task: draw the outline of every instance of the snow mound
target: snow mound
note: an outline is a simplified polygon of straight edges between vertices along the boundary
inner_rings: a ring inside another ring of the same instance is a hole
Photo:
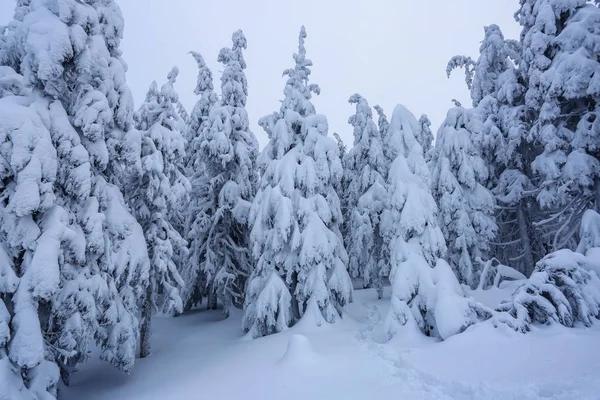
[[[311,345],[310,342],[306,336],[299,334],[295,334],[290,337],[285,354],[283,356],[278,363],[283,365],[296,366],[306,366],[315,364],[320,357],[314,350]]]

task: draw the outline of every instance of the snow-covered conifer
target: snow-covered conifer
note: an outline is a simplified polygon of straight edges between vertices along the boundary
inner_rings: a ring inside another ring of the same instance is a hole
[[[181,270],[185,282],[193,282],[193,285],[187,284],[184,291],[184,308],[189,309],[200,304],[207,293],[207,286],[205,277],[201,272],[200,264],[205,243],[205,238],[201,233],[206,231],[210,218],[209,212],[205,211],[211,206],[214,199],[210,197],[211,190],[203,159],[202,143],[204,139],[203,133],[208,127],[210,110],[218,102],[218,97],[214,91],[212,73],[206,64],[202,55],[196,52],[190,52],[196,61],[198,66],[197,84],[194,92],[199,98],[191,112],[186,131],[187,146],[186,151],[186,172],[191,184],[191,189],[188,201],[183,205],[186,216],[184,228],[184,233],[187,240],[190,255],[186,267]]]
[[[527,86],[524,103],[526,108],[529,136],[543,147],[531,165],[536,175],[536,191],[539,203],[551,212],[548,217],[534,222],[542,233],[550,238],[546,245],[556,250],[565,247],[575,248],[575,234],[580,224],[582,240],[578,250],[594,255],[586,257],[566,249],[555,251],[539,261],[530,279],[500,308],[510,315],[500,314],[498,319],[521,331],[529,330],[530,323],[546,323],[557,322],[571,327],[577,320],[588,326],[599,313],[600,285],[595,272],[588,271],[597,255],[594,248],[592,211],[585,212],[596,205],[595,185],[598,178],[598,159],[597,155],[599,74],[598,49],[593,43],[598,41],[599,10],[584,0],[557,1],[553,0],[523,0],[516,16],[523,29],[521,35],[522,54],[519,65]]]
[[[252,227],[251,240],[257,263],[249,281],[244,312],[243,329],[256,337],[280,331],[301,318],[309,318],[311,323],[334,322],[339,316],[339,307],[352,300],[352,286],[346,267],[347,257],[339,230],[342,220],[339,201],[335,188],[342,175],[342,167],[335,141],[327,136],[328,125],[325,116],[316,114],[311,99],[313,93],[319,94],[319,86],[309,83],[311,61],[307,59],[304,45],[306,34],[304,27],[300,31],[298,52],[294,54],[295,66],[283,72],[288,77],[280,110],[259,120],[270,139],[259,158],[262,175],[261,185],[252,205],[251,218]]]
[[[188,224],[192,228],[188,234],[196,239],[190,242],[192,246],[200,245],[199,249],[192,248],[191,258],[184,275],[187,286],[187,303],[191,306],[199,300],[200,286],[205,284],[208,288],[208,295],[214,299],[209,302],[209,307],[216,307],[215,294],[226,312],[233,306],[241,307],[243,303],[245,282],[251,271],[251,263],[248,251],[248,216],[252,200],[256,191],[257,173],[255,168],[258,145],[256,138],[249,128],[248,116],[245,108],[248,90],[244,70],[246,66],[242,53],[248,44],[241,30],[232,35],[233,47],[220,50],[218,59],[225,67],[221,80],[221,100],[210,108],[207,122],[199,124],[202,128],[200,146],[204,171],[207,183],[205,189],[198,193],[201,197]],[[202,90],[210,95],[206,81]],[[195,109],[194,113],[202,111]]]
[[[349,259],[349,270],[352,277],[361,277],[365,286],[373,286],[377,288],[379,299],[383,293],[383,279],[387,278],[389,271],[388,262],[384,255],[383,235],[380,229],[382,213],[387,203],[387,193],[385,179],[387,175],[387,160],[384,155],[381,134],[372,118],[372,112],[366,100],[361,96],[356,94],[350,97],[349,102],[356,105],[356,113],[349,118],[349,122],[354,128],[354,145],[344,159],[344,181],[346,185],[346,196],[345,201],[347,205],[345,238]]]
[[[540,175],[540,191],[537,197],[541,206],[551,211],[551,215],[539,223],[547,235],[551,235],[550,242],[554,250],[566,247],[574,249],[576,245],[576,236],[583,213],[588,209],[600,209],[600,48],[597,44],[600,40],[600,9],[582,0],[561,1],[526,2],[522,6],[520,19],[526,28],[524,39],[527,50],[523,56],[528,68],[529,89],[526,94],[527,105],[539,116],[532,126],[532,134],[543,146],[543,151],[532,164],[533,170]],[[528,3],[532,3],[533,9],[527,9]]]
[[[427,307],[428,297],[434,295],[428,290],[426,281],[431,279],[431,271],[438,259],[444,255],[446,248],[443,235],[438,225],[438,209],[430,190],[431,178],[423,156],[423,149],[414,136],[421,128],[415,117],[401,104],[395,108],[390,124],[386,146],[389,158],[393,159],[387,178],[389,204],[383,214],[381,228],[390,254],[392,295],[391,306],[385,327],[386,333],[390,338],[396,333],[399,327],[408,323],[419,328],[428,335],[436,335],[433,311]]]
[[[56,395],[56,386],[59,376],[53,355],[46,351],[44,340],[44,321],[40,317],[40,303],[50,302],[61,284],[59,261],[63,251],[71,246],[61,246],[63,240],[73,239],[75,234],[65,226],[69,223],[61,218],[65,215],[64,210],[54,206],[55,196],[53,188],[57,171],[57,155],[48,130],[36,112],[33,95],[24,87],[24,78],[8,67],[0,67],[0,139],[3,144],[0,150],[0,176],[2,183],[0,217],[0,353],[0,397],[8,399],[29,396],[29,398],[51,398]]]
[[[65,0],[59,8],[52,1],[19,2],[15,17],[4,37],[1,62],[9,65],[24,78],[24,85],[30,87],[36,99],[30,106],[48,131],[57,157],[56,182],[48,189],[54,192],[46,212],[37,212],[29,225],[37,224],[42,234],[28,244],[28,248],[11,255],[21,281],[14,297],[22,299],[24,311],[37,307],[37,300],[46,300],[35,317],[42,330],[42,354],[30,351],[31,357],[45,357],[60,364],[63,380],[68,381],[68,374],[76,364],[86,359],[90,342],[95,340],[101,348],[101,358],[128,372],[133,366],[138,335],[137,300],[143,295],[147,278],[148,259],[142,230],[124,203],[121,189],[113,183],[122,184],[122,170],[139,163],[139,134],[133,128],[132,98],[125,81],[125,65],[120,57],[119,43],[123,30],[123,19],[117,4],[110,0],[88,4]],[[25,278],[36,264],[40,256],[53,266],[38,277]],[[11,324],[31,327],[35,324],[32,313],[26,322],[15,314]],[[44,375],[27,372],[26,386],[33,380],[45,380]],[[21,257],[26,251],[44,248],[45,255]],[[12,339],[15,349],[25,343]],[[37,282],[48,274],[54,274],[47,281]],[[26,336],[33,340],[38,336],[26,332]],[[17,364],[26,362],[15,356]],[[40,296],[34,293],[39,284]],[[37,202],[35,195],[28,204]],[[33,343],[31,349],[40,349]]]
[[[478,133],[472,131],[479,126],[472,121],[474,110],[467,110],[461,107],[450,109],[438,132],[431,165],[433,185],[433,194],[438,204],[441,227],[448,246],[447,260],[461,282],[469,285],[474,288],[478,285],[483,262],[486,258],[490,242],[495,236],[497,229],[493,215],[495,211],[495,200],[493,194],[484,186],[488,179],[488,170],[472,139]]]
[[[340,228],[340,232],[343,238],[347,238],[347,230],[348,224],[347,224],[348,206],[348,184],[346,181],[344,175],[342,177],[336,186],[336,190],[340,201],[340,208],[344,223],[341,223]],[[347,154],[347,148],[339,134],[334,132],[333,136],[337,143],[338,149],[338,155],[343,165],[343,161]]]
[[[183,165],[185,141],[182,132],[185,126],[176,107],[178,99],[173,87],[178,71],[175,67],[168,75],[168,81],[158,90],[156,82],[152,83],[145,102],[135,116],[137,128],[141,131],[141,171],[130,183],[129,203],[143,229],[147,244],[150,260],[149,282],[143,303],[140,345],[140,353],[143,358],[150,353],[151,319],[153,308],[167,314],[179,313],[183,311],[183,303],[179,292],[184,285],[178,269],[187,257],[187,243],[173,225],[171,216],[176,212],[180,201],[189,191],[189,183],[183,172]]]
[[[524,82],[515,64],[521,61],[521,44],[505,39],[499,27],[495,25],[484,27],[485,35],[480,47],[480,55],[472,69],[466,69],[466,73],[471,74],[471,95],[476,114],[474,118],[480,121],[481,127],[472,139],[489,169],[489,178],[485,186],[492,190],[500,207],[496,217],[498,228],[498,236],[493,250],[495,254],[504,264],[513,266],[528,276],[533,269],[535,262],[545,254],[544,247],[532,223],[539,218],[539,211],[534,198],[535,188],[532,178],[531,164],[538,152],[537,146],[528,135],[529,118],[524,105]],[[454,67],[451,62],[448,68]]]

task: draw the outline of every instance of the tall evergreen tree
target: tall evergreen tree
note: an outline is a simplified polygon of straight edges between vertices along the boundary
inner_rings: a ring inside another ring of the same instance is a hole
[[[51,369],[44,367],[44,359],[59,365],[63,379],[67,384],[70,371],[88,356],[88,347],[94,339],[102,350],[101,358],[126,371],[133,367],[138,336],[138,299],[144,294],[148,272],[148,259],[144,237],[140,227],[125,205],[119,185],[123,183],[121,172],[131,165],[139,165],[139,154],[136,150],[140,135],[132,128],[132,98],[125,81],[125,65],[120,57],[119,43],[123,30],[123,19],[115,1],[106,0],[89,4],[67,1],[59,8],[51,1],[19,2],[12,22],[2,41],[0,64],[10,66],[33,93],[27,107],[35,112],[42,123],[37,123],[33,114],[20,110],[18,118],[48,130],[56,156],[56,180],[50,185],[51,179],[29,175],[27,200],[18,211],[5,207],[2,213],[2,229],[6,238],[3,242],[20,282],[10,301],[12,334],[8,356],[23,374],[25,387],[41,397],[47,397],[40,388],[51,395],[55,394]],[[40,182],[48,196],[35,195],[33,182]],[[52,150],[44,151],[44,162],[51,162]],[[6,191],[5,204],[10,204],[11,191]],[[22,164],[13,166],[12,176],[22,168]],[[39,270],[41,258],[45,261],[43,271]]]
[[[304,44],[306,33],[303,26],[300,32],[298,53],[294,54],[295,67],[284,71],[288,77],[280,110],[261,119],[259,123],[271,139],[259,157],[262,174],[261,186],[252,205],[251,220],[253,224],[251,238],[253,253],[258,262],[249,280],[242,328],[256,337],[278,332],[302,318],[309,318],[313,323],[334,322],[340,315],[339,307],[352,300],[352,286],[346,269],[347,257],[338,227],[342,220],[339,200],[335,188],[342,175],[342,167],[335,141],[327,137],[328,124],[325,116],[316,114],[311,98],[313,93],[319,94],[319,86],[308,82],[312,62],[307,58]]]
[[[482,267],[491,241],[495,238],[497,228],[494,216],[495,208],[495,200],[493,194],[484,186],[488,179],[488,170],[473,139],[479,132],[474,132],[478,127],[474,110],[467,110],[461,107],[450,109],[438,132],[436,143],[431,163],[433,186],[433,194],[438,204],[441,226],[448,248],[447,260],[461,282],[469,285],[474,288],[478,285]]]
[[[244,70],[246,66],[242,53],[248,44],[241,30],[232,35],[233,47],[220,50],[218,59],[225,67],[221,80],[221,100],[211,108],[206,124],[202,124],[201,140],[202,162],[208,184],[199,200],[197,214],[192,217],[190,234],[196,236],[200,249],[192,249],[192,259],[185,274],[188,286],[188,296],[196,296],[187,303],[192,305],[198,297],[201,283],[206,282],[209,298],[209,307],[215,308],[217,297],[227,314],[231,306],[241,307],[243,303],[245,282],[251,271],[251,263],[247,248],[249,232],[247,219],[253,197],[256,191],[257,177],[255,168],[258,144],[254,135],[249,129],[249,122],[245,108],[248,90]]]
[[[350,97],[349,102],[356,105],[356,113],[349,118],[349,122],[354,128],[354,146],[344,158],[344,180],[346,184],[347,219],[345,240],[349,255],[349,269],[352,277],[362,277],[365,286],[373,286],[377,288],[379,299],[383,294],[383,279],[388,277],[389,269],[388,263],[384,255],[383,236],[380,230],[382,213],[385,208],[387,200],[387,193],[385,179],[388,167],[383,151],[383,145],[381,135],[372,117],[372,112],[366,100],[361,96],[357,94]]]
[[[398,105],[394,110],[388,133],[389,141],[386,145],[388,158],[393,159],[387,178],[389,204],[383,214],[381,228],[384,234],[385,244],[389,248],[391,269],[390,280],[392,287],[392,301],[385,327],[388,337],[392,337],[400,327],[412,321],[426,334],[435,336],[432,310],[427,308],[428,297],[432,294],[427,291],[426,283],[420,284],[421,279],[426,281],[437,261],[447,251],[443,235],[438,225],[438,210],[430,189],[431,181],[430,174],[424,160],[423,149],[415,137],[421,128],[415,117],[403,105]]]
[[[485,186],[494,192],[499,207],[496,216],[499,234],[494,246],[494,253],[504,264],[512,266],[527,275],[531,274],[536,261],[543,257],[546,251],[533,223],[540,218],[540,211],[534,198],[535,186],[531,164],[539,152],[538,146],[528,134],[530,119],[524,103],[526,84],[521,72],[515,65],[521,62],[521,44],[505,39],[499,27],[494,24],[484,28],[485,36],[480,47],[480,55],[477,62],[472,62],[474,68],[465,70],[470,76],[467,80],[471,82],[471,95],[476,112],[475,118],[482,122],[481,132],[473,139],[489,169],[489,179]]]
[[[140,348],[141,357],[147,356],[150,352],[151,319],[153,309],[158,309],[164,313],[171,314],[183,312],[183,306],[180,291],[184,284],[178,270],[187,258],[187,244],[171,222],[171,215],[176,212],[180,201],[187,193],[190,185],[183,173],[183,162],[185,155],[185,142],[182,133],[185,126],[176,107],[178,99],[173,87],[179,71],[174,67],[168,76],[168,81],[159,91],[155,81],[151,85],[144,103],[135,115],[137,128],[142,132],[141,153],[141,171],[130,184],[129,202],[144,232],[149,252],[150,262],[149,282],[143,303]]]
[[[5,399],[37,396],[47,398],[56,394],[58,371],[53,355],[46,351],[44,340],[44,322],[39,314],[56,293],[60,282],[60,268],[58,264],[63,251],[73,250],[73,257],[82,256],[82,248],[73,243],[75,232],[69,229],[68,219],[61,207],[55,206],[55,195],[53,188],[57,172],[57,153],[48,130],[37,113],[31,92],[24,86],[24,78],[8,67],[0,67],[0,138],[4,144],[1,148],[0,175],[2,183],[0,217],[0,261],[0,377],[0,397]],[[49,246],[42,250],[41,245]]]
[[[207,208],[211,206],[213,200],[210,196],[211,186],[204,167],[202,144],[204,137],[203,132],[208,129],[210,109],[220,100],[214,91],[212,73],[206,64],[201,54],[194,52],[190,52],[198,64],[198,74],[196,87],[194,93],[200,97],[192,109],[186,131],[187,144],[186,157],[186,169],[191,185],[189,201],[183,204],[186,214],[184,232],[188,241],[189,257],[187,266],[181,270],[184,281],[188,283],[184,289],[183,298],[185,302],[183,307],[188,310],[200,304],[207,293],[206,277],[201,273],[201,263],[205,239],[202,232],[206,232],[206,228],[210,222],[210,213]]]
[[[340,224],[340,233],[344,239],[346,238],[348,233],[347,231],[348,225],[346,222],[348,213],[348,194],[349,196],[348,187],[348,183],[343,174],[342,177],[336,186],[336,191],[340,200],[340,208],[342,217],[344,222]],[[338,133],[333,132],[333,136],[338,145],[338,155],[343,165],[343,161],[347,154],[347,148]]]
[[[583,213],[588,209],[600,209],[600,48],[597,44],[600,40],[600,10],[589,2],[575,0],[564,2],[546,0],[522,2],[518,18],[524,28],[523,34],[524,48],[523,62],[529,85],[525,98],[527,107],[537,116],[531,127],[532,135],[543,147],[543,151],[532,164],[534,172],[540,175],[538,200],[541,206],[551,211],[551,216],[537,223],[549,237],[552,251],[567,247],[573,249],[577,246],[577,235]]]

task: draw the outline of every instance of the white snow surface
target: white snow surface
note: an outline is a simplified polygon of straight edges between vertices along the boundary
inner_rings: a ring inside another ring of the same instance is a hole
[[[136,367],[128,377],[101,361],[91,361],[73,376],[69,388],[61,387],[61,396],[64,400],[157,399],[195,399],[199,398],[280,400],[309,399],[432,399],[565,400],[570,399],[587,400],[598,399],[600,392],[600,351],[597,345],[600,338],[600,323],[590,328],[538,327],[525,336],[506,327],[495,328],[489,323],[475,324],[462,333],[442,342],[419,335],[399,334],[390,343],[380,344],[382,323],[390,303],[390,288],[386,287],[384,299],[378,301],[375,289],[356,291],[354,303],[345,307],[343,318],[335,324],[312,325],[300,323],[280,333],[253,340],[240,332],[241,312],[235,311],[223,321],[221,311],[197,311],[176,318],[158,317],[155,322],[151,357],[137,361]],[[493,293],[481,290],[470,292],[479,300],[485,300],[488,306],[495,306],[495,298],[506,297],[515,289],[511,284],[503,288],[492,287]]]

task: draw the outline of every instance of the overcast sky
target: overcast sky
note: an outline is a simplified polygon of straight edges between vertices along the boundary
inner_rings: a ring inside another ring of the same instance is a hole
[[[390,117],[396,103],[402,103],[418,117],[423,113],[428,114],[433,123],[432,129],[436,132],[454,97],[466,105],[470,104],[462,71],[456,71],[451,79],[446,78],[445,69],[447,61],[455,54],[465,54],[476,58],[485,25],[496,23],[502,28],[506,38],[517,38],[520,29],[512,17],[518,6],[518,0],[312,0],[296,1],[266,0],[120,0],[120,5],[125,18],[125,37],[122,43],[124,57],[129,67],[127,78],[138,108],[152,79],[162,85],[172,65],[180,67],[180,76],[176,87],[185,106],[190,110],[196,99],[193,93],[197,71],[195,61],[187,54],[191,49],[202,53],[212,70],[217,89],[222,67],[216,60],[220,47],[231,46],[231,33],[241,28],[247,37],[248,48],[245,54],[249,86],[248,111],[252,128],[262,147],[267,142],[266,133],[256,124],[259,118],[278,109],[285,81],[281,76],[283,70],[293,66],[292,54],[296,51],[299,28],[303,23],[307,29],[306,54],[314,63],[311,81],[321,86],[321,95],[313,99],[318,112],[327,115],[331,133],[338,132],[347,144],[352,144],[352,127],[346,123],[354,108],[346,101],[356,91],[368,100],[371,106],[379,103]],[[0,25],[11,19],[15,1],[0,0]]]

